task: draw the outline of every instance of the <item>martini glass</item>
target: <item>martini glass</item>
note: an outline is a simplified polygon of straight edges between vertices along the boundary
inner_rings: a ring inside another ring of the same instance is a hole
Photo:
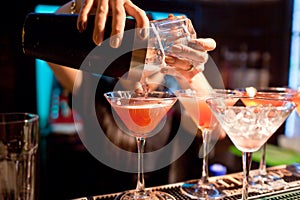
[[[117,197],[117,199],[126,200],[151,200],[158,199],[175,200],[174,197],[167,193],[159,191],[153,191],[145,189],[145,185],[143,169],[143,155],[146,138],[152,136],[159,131],[165,120],[166,114],[176,101],[178,99],[172,93],[155,91],[153,92],[148,92],[147,95],[143,95],[130,91],[113,91],[104,94],[104,95],[120,120],[118,120],[115,116],[116,122],[121,130],[130,135],[136,138],[138,153],[138,177],[136,189],[124,193]]]
[[[194,199],[222,199],[225,195],[220,191],[209,181],[208,164],[208,154],[211,149],[212,145],[208,145],[211,134],[214,129],[218,123],[212,114],[206,102],[207,99],[214,96],[219,96],[234,95],[235,93],[234,91],[223,89],[216,89],[212,91],[206,92],[197,92],[188,88],[187,90],[180,90],[174,91],[179,100],[182,104],[186,111],[190,116],[202,134],[203,144],[202,149],[203,153],[202,176],[198,181],[191,181],[184,183],[181,187],[181,191],[186,195]],[[217,141],[217,138],[214,138],[214,141]]]
[[[273,175],[267,174],[266,157],[266,152],[267,142],[265,142],[261,149],[261,157],[258,172],[252,175],[250,179],[250,183],[251,187],[255,189],[261,193],[271,191],[275,189],[280,189],[285,188],[286,184],[280,177]],[[245,96],[252,97],[254,96],[258,98],[272,98],[292,101],[295,95],[296,95],[296,91],[292,89],[284,87],[270,87],[260,88],[246,87],[248,88],[243,88],[237,89],[243,92]],[[270,100],[265,101],[261,100],[258,102],[254,99],[254,100],[249,99],[244,101],[245,104],[251,106],[251,105],[264,104],[274,104],[278,103]]]
[[[248,200],[249,175],[252,158],[252,153],[259,150],[263,145],[284,122],[293,110],[295,107],[295,103],[289,101],[276,98],[270,99],[272,98],[244,97],[218,97],[209,99],[208,98],[207,102],[212,112],[235,146],[242,152],[243,172],[244,179],[243,177],[242,200]],[[232,99],[240,100],[232,106]],[[254,104],[249,106],[249,102],[257,102]]]

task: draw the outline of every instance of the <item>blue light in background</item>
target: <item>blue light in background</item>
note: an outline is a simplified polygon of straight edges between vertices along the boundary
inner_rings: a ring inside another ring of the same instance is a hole
[[[39,121],[41,130],[42,130],[47,126],[48,118],[50,111],[50,104],[51,98],[52,88],[54,77],[53,72],[45,61],[36,58],[35,62],[36,74],[36,78],[37,106],[37,112],[39,116]],[[51,5],[37,5],[35,9],[36,14],[37,13],[52,13],[56,11],[59,6]]]
[[[56,11],[59,7],[58,5],[40,5],[42,4],[38,5],[35,7],[35,12],[38,13],[52,13]]]
[[[149,11],[149,14],[150,12],[153,18],[153,20],[157,20],[161,19],[168,18],[168,15],[171,13],[166,12],[161,12]],[[172,12],[173,15],[176,16],[184,16],[182,15],[186,16],[185,14],[179,13],[174,13]]]
[[[291,44],[290,62],[289,77],[289,87],[296,89],[300,86],[300,22],[300,0],[294,0],[292,20]],[[285,133],[286,137],[300,137],[300,118],[298,114],[297,114],[295,110],[289,117],[286,122]]]

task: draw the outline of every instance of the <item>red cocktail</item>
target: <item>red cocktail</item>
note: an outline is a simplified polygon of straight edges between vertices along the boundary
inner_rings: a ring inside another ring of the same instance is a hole
[[[118,197],[116,198],[123,200],[157,199],[168,200],[176,200],[173,196],[165,192],[145,190],[145,186],[143,168],[143,155],[146,138],[158,132],[157,127],[159,130],[159,124],[164,122],[164,118],[169,110],[177,100],[177,97],[167,92],[148,92],[144,97],[131,91],[116,91],[105,93],[104,95],[116,113],[115,118],[117,125],[126,133],[135,137],[137,142],[138,152],[138,177],[136,190],[126,192]]]

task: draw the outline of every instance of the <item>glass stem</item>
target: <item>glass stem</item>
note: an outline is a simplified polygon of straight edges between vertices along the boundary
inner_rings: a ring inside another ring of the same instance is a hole
[[[209,183],[208,176],[208,154],[207,156],[208,152],[208,138],[209,130],[207,129],[203,129],[202,131],[203,145],[202,143],[203,147],[203,157],[202,172],[201,183],[203,184],[207,184]]]
[[[137,137],[136,139],[137,143],[138,153],[138,178],[137,182],[136,191],[140,193],[140,192],[144,192],[145,188],[144,176],[143,159],[144,148],[146,140],[145,138]]]
[[[243,171],[243,181],[242,196],[242,200],[247,200],[248,198],[248,192],[249,178],[249,174],[251,166],[252,158],[252,152],[243,152],[242,155]]]
[[[261,149],[261,158],[259,167],[259,171],[260,175],[261,175],[263,176],[267,174],[266,169],[266,158],[265,160],[266,156],[265,154],[266,152],[266,144],[268,143],[265,143]]]

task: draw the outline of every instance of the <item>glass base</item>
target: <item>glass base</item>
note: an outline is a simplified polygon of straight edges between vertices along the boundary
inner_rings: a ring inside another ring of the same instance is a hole
[[[158,191],[147,191],[147,190],[143,192],[129,191],[121,194],[116,197],[115,200],[176,200],[176,198],[169,194],[164,192]]]
[[[267,175],[258,175],[252,176],[249,182],[250,187],[256,191],[260,193],[270,192],[275,190],[279,190],[283,189],[287,187],[287,183],[282,179],[279,177],[266,174]]]
[[[203,199],[208,200],[221,199],[225,197],[225,194],[218,190],[214,185],[210,184],[208,185],[202,184],[197,181],[194,181],[185,183],[181,186],[181,192],[185,195],[193,199],[199,199],[199,200]]]

